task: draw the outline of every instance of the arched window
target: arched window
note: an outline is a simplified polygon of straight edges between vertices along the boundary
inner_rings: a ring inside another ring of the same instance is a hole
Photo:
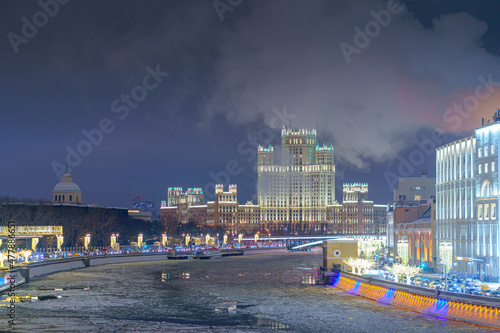
[[[72,195],[69,195],[69,200],[72,201]]]
[[[482,185],[481,190],[481,197],[490,197],[492,194],[492,190],[490,182],[487,180],[485,180]]]
[[[57,195],[55,195],[54,200],[55,201],[57,201]]]

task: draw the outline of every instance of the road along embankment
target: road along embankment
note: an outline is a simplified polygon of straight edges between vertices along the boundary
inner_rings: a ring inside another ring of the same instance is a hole
[[[494,298],[441,291],[437,295],[435,290],[409,285],[402,284],[370,277],[364,277],[346,272],[331,273],[332,285],[353,294],[365,297],[380,302],[405,308],[419,312],[446,318],[451,319],[500,328],[500,301]]]

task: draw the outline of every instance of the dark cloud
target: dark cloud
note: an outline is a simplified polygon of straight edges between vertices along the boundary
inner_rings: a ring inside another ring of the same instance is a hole
[[[103,118],[111,118],[115,127],[72,172],[84,193],[84,202],[127,207],[132,196],[139,194],[157,201],[165,199],[167,186],[202,187],[214,181],[210,175],[224,170],[228,161],[236,160],[243,170],[229,180],[239,185],[240,200],[255,199],[255,160],[237,151],[240,144],[252,145],[248,139],[268,127],[275,128],[273,143],[279,143],[279,128],[283,125],[317,127],[321,142],[334,141],[340,180],[369,182],[376,196],[384,201],[391,196],[382,174],[397,167],[398,157],[409,153],[417,140],[421,140],[438,127],[454,133],[471,130],[500,103],[498,87],[472,111],[445,115],[446,110],[474,95],[481,77],[500,81],[497,38],[500,27],[488,0],[477,5],[466,2],[446,2],[438,6],[433,1],[409,2],[356,53],[351,54],[349,64],[340,47],[341,42],[355,45],[356,26],[363,30],[374,18],[373,13],[388,9],[384,1],[244,1],[232,11],[225,12],[222,22],[210,1],[74,1],[62,6],[16,54],[7,36],[11,32],[22,34],[23,16],[30,20],[41,9],[37,1],[5,1],[0,4],[0,33],[4,36],[0,50],[0,104],[2,108],[0,182],[0,195],[49,198],[57,179],[50,163],[65,163],[67,146],[74,148],[85,138],[81,131],[96,129]],[[157,66],[170,75],[122,120],[111,109],[112,102],[142,83],[149,67]],[[430,155],[424,167],[434,164]]]

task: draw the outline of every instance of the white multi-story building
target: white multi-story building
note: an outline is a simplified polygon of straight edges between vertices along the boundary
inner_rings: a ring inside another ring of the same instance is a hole
[[[475,135],[448,144],[438,148],[436,152],[436,210],[435,233],[438,256],[437,260],[446,264],[447,268],[453,271],[469,273],[483,279],[498,280],[500,273],[499,263],[500,255],[498,246],[499,234],[498,210],[499,204],[499,188],[498,168],[499,158],[498,149],[500,137],[500,119],[497,111],[491,123],[484,124],[475,130]]]
[[[279,229],[303,231],[309,230],[322,231],[326,226],[326,206],[335,203],[335,170],[333,145],[318,146],[316,129],[308,130],[304,129],[294,130],[282,128],[281,137],[281,164],[274,164],[274,149],[271,145],[267,148],[259,146],[258,155],[258,204],[261,208],[261,221],[267,224],[272,229]]]

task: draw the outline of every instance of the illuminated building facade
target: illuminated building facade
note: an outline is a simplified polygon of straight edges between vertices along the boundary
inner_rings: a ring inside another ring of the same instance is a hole
[[[343,186],[343,204],[335,203],[326,207],[326,214],[329,231],[334,234],[380,234],[385,232],[386,221],[387,205],[377,205],[372,201],[368,200],[368,184],[364,183],[345,183]]]
[[[274,146],[266,147],[258,146],[258,204],[261,209],[261,220],[272,232],[281,229],[288,233],[325,233],[327,228],[326,221],[326,207],[335,203],[335,170],[333,145],[318,146],[316,129],[309,130],[303,129],[295,130],[282,128],[281,137],[281,164],[274,163]]]
[[[435,254],[435,241],[434,232],[435,206],[430,199],[428,204],[420,204],[411,206],[407,204],[399,206],[394,209],[396,223],[394,225],[394,237],[396,246],[394,252],[395,256],[399,261],[413,265],[420,266],[423,270],[432,271],[437,267],[437,261],[434,260]]]
[[[204,198],[202,188],[188,188],[187,191],[183,191],[182,187],[169,187],[167,201],[162,201],[160,211],[160,220],[166,227],[168,232],[174,232],[179,225],[186,224],[189,222],[206,223],[206,211],[207,207],[204,203]],[[200,214],[200,210],[205,213]]]
[[[387,243],[389,247],[395,247],[396,253],[398,244],[395,245],[395,227],[400,223],[405,223],[418,218],[417,211],[419,215],[423,212],[420,206],[423,205],[427,208],[430,203],[436,199],[436,177],[427,177],[426,173],[422,173],[422,177],[403,177],[399,178],[397,187],[394,191],[394,198],[392,203],[389,207],[387,214]]]
[[[453,271],[469,273],[482,279],[498,281],[500,273],[499,263],[500,255],[498,246],[499,234],[498,210],[499,204],[499,189],[498,166],[499,160],[498,147],[500,143],[500,119],[498,109],[491,123],[484,124],[475,130],[475,135],[445,145],[436,149],[436,168],[437,172],[436,189],[436,238],[439,258]]]
[[[283,235],[288,234],[326,234],[379,235],[385,232],[387,205],[376,205],[368,199],[368,184],[344,184],[344,202],[340,205],[335,199],[335,177],[334,150],[332,145],[318,145],[316,130],[293,130],[283,128],[281,134],[281,148],[279,153],[280,163],[275,163],[275,151],[273,146],[258,146],[257,184],[258,204],[247,202],[244,206],[237,203],[237,185],[229,185],[227,192],[222,185],[215,185],[215,200],[202,205],[203,196],[200,188],[190,189],[185,194],[181,188],[169,188],[168,201],[162,203],[161,211],[162,221],[178,225],[189,221],[190,212],[196,207],[201,211],[206,206],[206,218],[200,213],[200,222],[205,218],[207,226],[220,227],[233,234],[261,232],[261,234]]]
[[[223,185],[219,184],[215,186],[215,200],[213,201],[207,202],[208,218],[208,224],[217,227],[221,227],[232,234],[237,234],[241,232],[250,233],[260,228],[260,207],[248,201],[245,205],[239,205],[237,198],[237,185],[229,185],[228,191],[224,191]]]

